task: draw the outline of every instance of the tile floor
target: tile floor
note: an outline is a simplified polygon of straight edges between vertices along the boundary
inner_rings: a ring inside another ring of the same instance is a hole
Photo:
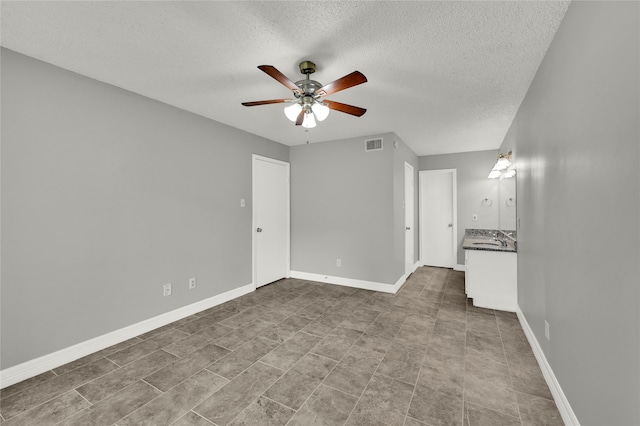
[[[396,295],[291,279],[283,280],[261,288],[255,292],[106,349],[7,388],[0,393],[1,426],[90,425],[140,426],[145,425],[203,426],[220,425],[423,425],[563,425],[562,420],[515,314],[476,308],[469,304],[464,293],[464,274],[446,269],[423,267],[415,272]]]

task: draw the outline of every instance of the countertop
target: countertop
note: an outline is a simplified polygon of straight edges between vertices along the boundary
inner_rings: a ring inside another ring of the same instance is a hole
[[[496,252],[517,252],[517,237],[515,231],[488,230],[484,229],[466,229],[462,247],[466,250],[495,251]],[[500,240],[507,239],[507,247],[502,246],[500,242],[494,240],[494,235],[497,235]]]

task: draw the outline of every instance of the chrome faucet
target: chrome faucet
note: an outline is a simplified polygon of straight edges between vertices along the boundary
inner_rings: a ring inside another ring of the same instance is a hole
[[[493,241],[500,242],[502,247],[507,247],[507,239],[506,234],[505,236],[503,232],[503,239],[499,239],[497,236],[497,233],[493,233]]]

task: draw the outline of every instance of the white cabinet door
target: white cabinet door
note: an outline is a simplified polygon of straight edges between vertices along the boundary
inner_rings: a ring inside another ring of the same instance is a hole
[[[517,307],[517,254],[512,252],[501,252],[474,250],[465,250],[466,263],[465,282],[467,296],[473,299],[473,306],[515,312]]]

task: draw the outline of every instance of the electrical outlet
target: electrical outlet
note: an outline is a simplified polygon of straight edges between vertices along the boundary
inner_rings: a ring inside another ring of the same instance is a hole
[[[241,199],[240,202],[240,207],[245,207],[246,203],[245,205],[245,199]]]
[[[168,283],[163,286],[163,296],[170,296],[171,294],[171,283]]]
[[[196,288],[197,284],[197,282],[196,277],[193,277],[189,279],[189,289],[193,289]]]
[[[336,265],[337,267],[341,267],[341,259],[337,259],[336,261]]]
[[[477,214],[473,214],[472,217],[472,221],[476,222],[478,220],[478,216]]]
[[[545,320],[545,336],[547,340],[550,340],[550,327],[549,323]]]

